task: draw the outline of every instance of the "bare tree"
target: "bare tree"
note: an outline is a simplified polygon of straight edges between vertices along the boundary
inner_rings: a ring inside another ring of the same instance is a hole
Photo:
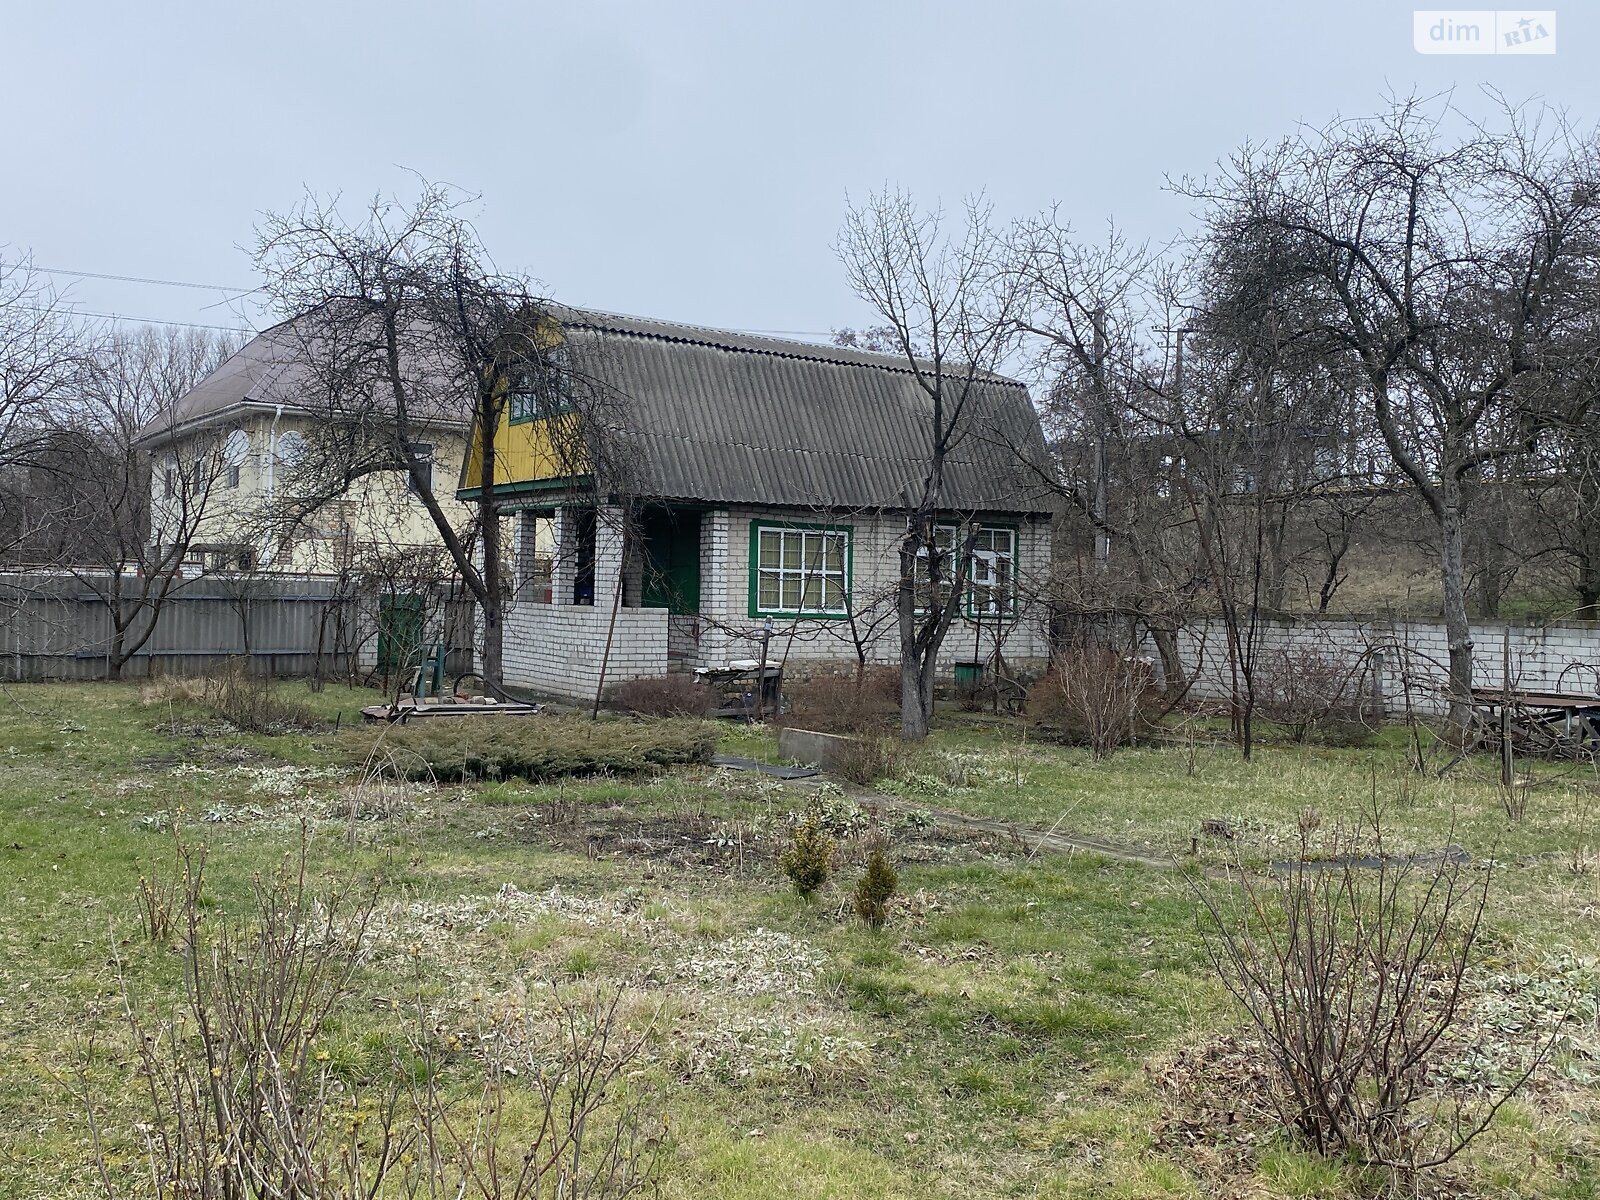
[[[1279,314],[1283,338],[1320,349],[1336,374],[1360,379],[1374,422],[1393,461],[1426,505],[1438,527],[1452,720],[1464,728],[1470,703],[1472,644],[1466,606],[1465,520],[1470,480],[1487,464],[1532,449],[1533,415],[1524,400],[1542,366],[1543,349],[1571,311],[1569,285],[1594,243],[1593,149],[1562,122],[1508,109],[1503,130],[1472,128],[1455,137],[1446,128],[1461,118],[1451,109],[1406,98],[1369,121],[1339,121],[1265,149],[1246,147],[1211,181],[1186,183],[1181,190],[1208,205],[1210,254],[1242,302],[1269,305]]]
[[[39,565],[44,554],[42,533],[58,516],[55,496],[29,467],[36,453],[50,443],[51,408],[80,377],[92,334],[69,313],[24,257],[12,262],[0,256],[0,559],[23,565]]]
[[[1184,692],[1185,672],[1176,637],[1197,588],[1192,516],[1181,490],[1180,452],[1171,444],[1163,397],[1182,388],[1176,340],[1165,335],[1181,323],[1182,314],[1171,310],[1171,267],[1146,247],[1130,245],[1113,224],[1102,243],[1082,242],[1052,211],[1014,223],[1007,240],[1007,266],[1021,292],[1014,320],[1037,377],[1048,386],[1042,412],[1053,453],[1054,472],[1039,481],[1065,500],[1083,537],[1058,567],[1051,591],[1061,619],[1086,626],[1067,640],[1113,640],[1106,626],[1129,622],[1147,629],[1157,648],[1169,694]]]
[[[1558,423],[1542,438],[1535,462],[1524,482],[1540,547],[1566,566],[1567,584],[1576,597],[1575,616],[1587,620],[1600,619],[1600,429],[1596,429],[1589,414],[1579,414],[1578,420]]]
[[[849,208],[836,248],[851,285],[885,323],[871,335],[903,357],[926,399],[926,454],[920,479],[911,483],[906,533],[900,544],[896,615],[900,644],[902,738],[916,740],[926,737],[933,712],[933,687],[938,653],[966,592],[978,525],[964,518],[953,535],[940,536],[941,524],[948,519],[947,463],[964,440],[972,435],[969,404],[975,389],[1003,362],[1008,342],[1015,296],[1012,279],[999,269],[999,244],[989,224],[989,210],[979,201],[968,202],[960,230],[947,231],[942,211],[919,212],[908,194],[887,191]]]
[[[558,390],[563,373],[558,325],[528,279],[496,272],[454,195],[444,188],[426,183],[414,204],[377,198],[351,223],[334,202],[310,198],[285,215],[269,215],[260,230],[255,259],[267,278],[266,291],[286,320],[274,334],[293,369],[284,375],[283,398],[314,418],[315,430],[298,465],[292,515],[309,512],[374,473],[403,471],[481,613],[483,678],[491,688],[502,684],[503,552],[495,491],[497,433],[516,371],[530,371],[544,391]],[[476,530],[458,528],[445,506],[452,481],[436,481],[423,447],[438,427],[477,431],[469,455],[478,465]]]
[[[7,262],[0,258],[0,463],[19,461],[42,428],[51,403],[67,392],[77,378],[90,340],[80,322],[76,321],[31,266],[31,260]]]
[[[1591,620],[1600,617],[1600,271],[1593,270],[1600,256],[1589,259],[1590,272],[1571,283],[1574,298],[1588,297],[1587,304],[1579,304],[1550,349],[1538,399],[1544,417],[1533,454],[1516,480],[1526,498],[1533,547],[1551,562],[1567,566],[1566,583],[1576,595],[1578,617]]]
[[[72,388],[53,402],[46,440],[32,454],[34,475],[54,487],[56,510],[40,535],[51,560],[72,573],[106,608],[110,630],[105,652],[107,675],[114,680],[154,632],[165,603],[182,582],[196,532],[202,526],[225,466],[217,445],[209,438],[168,439],[153,465],[145,445],[177,425],[176,402],[236,348],[235,339],[206,330],[144,327],[134,330],[112,329],[87,359]]]

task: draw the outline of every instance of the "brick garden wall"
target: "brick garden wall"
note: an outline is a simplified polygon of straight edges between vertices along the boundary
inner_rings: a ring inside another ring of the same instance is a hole
[[[1443,712],[1443,687],[1447,677],[1448,649],[1443,622],[1359,617],[1338,618],[1309,617],[1268,619],[1259,631],[1258,662],[1289,652],[1311,650],[1349,666],[1369,696],[1382,699],[1390,714],[1404,710],[1408,688],[1413,707],[1427,713]],[[1510,637],[1510,672],[1513,688],[1600,694],[1600,626],[1593,624],[1531,624],[1522,622],[1486,621],[1473,623],[1475,685],[1500,687],[1506,635]],[[1204,699],[1227,699],[1231,678],[1224,625],[1218,620],[1192,623],[1179,635],[1180,653],[1194,683],[1192,694]],[[1140,653],[1154,660],[1154,647],[1146,643]]]
[[[591,701],[598,683],[613,611],[610,605],[583,606],[515,603],[509,607],[504,634],[504,667],[507,684],[574,700]],[[661,676],[667,672],[668,614],[664,609],[619,608],[616,612],[616,622],[605,676],[608,687],[634,679]]]

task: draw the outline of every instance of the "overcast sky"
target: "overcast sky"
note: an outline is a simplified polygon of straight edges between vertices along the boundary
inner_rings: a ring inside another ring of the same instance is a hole
[[[480,194],[473,216],[499,267],[533,274],[561,301],[702,324],[816,335],[872,320],[848,289],[831,248],[847,198],[893,182],[930,204],[985,190],[1005,217],[1058,204],[1075,226],[1092,236],[1113,216],[1136,237],[1165,240],[1186,225],[1187,204],[1164,191],[1165,177],[1205,171],[1240,142],[1375,109],[1386,92],[1456,90],[1458,104],[1481,108],[1484,84],[1567,107],[1586,124],[1600,118],[1600,14],[1592,0],[1558,9],[1560,51],[1553,56],[1421,56],[1412,49],[1412,4],[1159,2],[772,3],[420,3],[79,4],[13,1],[0,7],[0,108],[5,124],[0,246],[9,259],[28,249],[41,267],[247,287],[255,283],[247,252],[260,212],[290,207],[306,188],[359,200],[410,186],[409,171]],[[84,310],[225,325],[239,323],[217,292],[52,276]]]

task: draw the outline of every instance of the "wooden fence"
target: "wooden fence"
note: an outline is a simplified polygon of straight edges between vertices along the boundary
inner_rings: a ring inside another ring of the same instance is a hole
[[[155,674],[196,674],[230,657],[247,656],[252,670],[277,676],[311,675],[321,654],[323,672],[335,676],[372,663],[375,653],[371,601],[338,593],[335,580],[312,577],[205,577],[181,581],[159,610],[152,635],[122,669],[124,678],[140,678]],[[0,575],[0,680],[97,679],[108,677],[113,637],[112,613],[97,588],[104,590],[105,577],[89,580],[57,571]],[[142,632],[149,618],[147,612],[136,613],[132,633]],[[139,593],[137,581],[125,591]]]

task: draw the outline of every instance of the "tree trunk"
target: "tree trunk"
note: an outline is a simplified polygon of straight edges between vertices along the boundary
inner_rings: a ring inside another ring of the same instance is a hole
[[[480,502],[480,527],[482,532],[484,561],[483,583],[487,599],[482,605],[484,627],[483,631],[482,676],[487,688],[500,688],[503,684],[503,649],[502,594],[500,576],[500,523],[491,501]]]
[[[922,714],[922,726],[925,731],[931,727],[934,710],[934,686],[937,668],[937,646],[927,650],[921,664],[919,678],[919,698]]]
[[[1449,658],[1448,680],[1449,720],[1460,731],[1465,732],[1470,718],[1473,650],[1467,611],[1464,560],[1464,536],[1459,482],[1446,472],[1440,486],[1440,532],[1441,536],[1443,611]]]
[[[1579,600],[1577,617],[1582,620],[1596,620],[1600,613],[1600,559],[1588,556],[1581,558],[1575,586]]]
[[[112,626],[112,640],[107,659],[107,678],[112,681],[121,681],[124,664],[131,655],[127,649],[127,633],[129,622],[125,616],[123,599],[120,590],[120,576],[118,576],[118,586],[108,604],[109,613]]]
[[[916,573],[918,564],[917,545],[913,533],[909,532],[899,548],[900,576],[897,587],[896,604],[901,653],[900,669],[901,693],[901,739],[910,742],[925,740],[929,731],[929,713],[923,702],[922,657],[916,608]]]
[[[1187,686],[1187,679],[1175,633],[1171,628],[1147,626],[1162,664],[1166,695],[1169,699],[1183,692]]]
[[[913,639],[908,639],[902,636],[901,673],[901,736],[903,740],[913,742],[924,740],[929,732],[928,712],[924,706],[922,668],[921,657]]]

